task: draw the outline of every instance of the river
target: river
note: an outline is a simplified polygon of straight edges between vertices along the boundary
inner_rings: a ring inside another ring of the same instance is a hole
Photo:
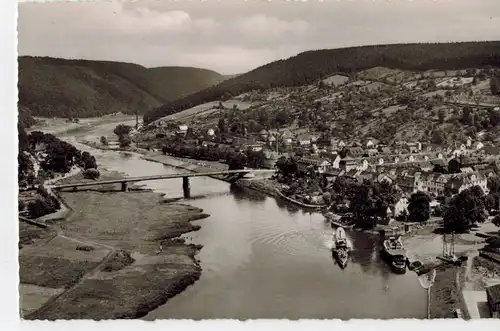
[[[288,319],[311,318],[426,318],[426,292],[420,286],[416,275],[411,272],[401,275],[392,273],[388,266],[380,260],[377,241],[369,235],[358,232],[346,232],[353,246],[349,263],[343,271],[333,260],[330,250],[333,231],[320,214],[306,212],[278,200],[253,191],[234,187],[227,183],[208,178],[191,178],[191,198],[187,203],[204,209],[211,217],[195,222],[202,226],[201,230],[184,235],[188,242],[204,245],[198,256],[203,270],[200,280],[146,316],[146,320],[173,318],[188,319],[223,318],[245,319],[250,318],[284,318]],[[139,155],[93,149],[75,142],[80,137],[91,138],[110,134],[115,124],[104,124],[90,129],[73,131],[71,136],[67,135],[63,138],[80,149],[89,151],[95,156],[100,166],[134,176],[175,173],[181,171],[161,164],[142,160]],[[168,198],[182,197],[182,180],[145,181],[146,187],[165,193]]]

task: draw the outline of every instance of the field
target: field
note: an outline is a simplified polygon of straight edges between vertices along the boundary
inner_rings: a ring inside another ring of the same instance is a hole
[[[182,111],[174,114],[163,117],[155,122],[164,121],[180,121],[187,122],[193,120],[194,118],[206,116],[214,112],[218,111],[217,107],[219,103],[214,101],[202,104]],[[245,102],[237,100],[227,100],[229,101],[222,102],[223,106],[228,109],[232,109],[236,105],[239,109],[243,110],[248,108],[253,104],[249,102]]]
[[[20,251],[21,311],[26,319],[65,319],[84,318],[88,319],[133,318],[142,316],[185,288],[199,277],[201,270],[194,257],[199,247],[184,244],[177,236],[198,229],[191,221],[208,217],[200,209],[178,203],[165,203],[160,195],[149,191],[110,192],[111,186],[100,191],[92,190],[72,192],[61,192],[61,196],[73,211],[69,218],[55,222],[46,230],[20,223],[21,241],[25,244]],[[117,174],[107,173],[102,178],[116,178]],[[63,181],[80,180],[79,175]],[[159,252],[160,242],[163,246]]]

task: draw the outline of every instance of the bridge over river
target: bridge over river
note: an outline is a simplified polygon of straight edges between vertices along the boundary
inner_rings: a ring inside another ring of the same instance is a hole
[[[275,174],[275,170],[269,169],[241,169],[239,170],[228,170],[209,172],[196,172],[173,174],[155,175],[145,176],[127,177],[118,179],[89,181],[67,184],[48,185],[49,188],[57,190],[67,188],[72,188],[76,191],[78,187],[85,187],[102,185],[113,184],[121,184],[121,191],[128,191],[128,184],[131,183],[156,180],[183,178],[184,197],[189,197],[190,186],[189,181],[189,177],[203,177],[208,176],[208,177],[220,175],[237,175],[234,180],[241,178],[248,174],[261,173]]]

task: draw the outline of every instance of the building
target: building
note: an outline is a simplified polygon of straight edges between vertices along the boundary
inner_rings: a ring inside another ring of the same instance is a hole
[[[359,165],[358,159],[356,159],[347,157],[345,158],[340,160],[339,163],[339,168],[345,171],[346,172],[348,172],[353,169],[357,169]]]
[[[367,150],[368,149],[376,148],[378,145],[379,141],[377,139],[370,137],[369,137],[367,141],[365,146],[366,146]]]
[[[178,130],[180,133],[184,133],[185,134],[187,132],[188,128],[188,126],[186,125],[179,125]]]
[[[471,173],[466,173],[458,175],[454,175],[448,180],[447,185],[453,192],[458,190],[458,193],[475,186],[479,186],[483,191],[484,194],[488,194],[489,190],[487,186],[487,179],[476,172]]]
[[[325,159],[305,158],[300,158],[297,163],[298,171],[302,173],[306,173],[311,168],[315,170],[316,172],[320,173],[324,173],[328,171],[331,166],[331,162]]]
[[[351,157],[352,158],[359,158],[365,156],[363,155],[367,155],[364,149],[360,147],[350,147],[347,152],[347,156]]]
[[[263,145],[261,144],[245,144],[244,146],[247,151],[258,152],[263,150]]]
[[[297,137],[297,141],[300,146],[309,146],[311,143],[311,137],[308,135],[300,135]]]
[[[422,146],[420,142],[409,142],[411,143],[407,143],[406,146],[409,152],[412,153],[416,153],[422,150]]]
[[[215,135],[215,130],[211,128],[207,130],[207,135],[210,136],[210,137]]]
[[[487,287],[486,290],[487,301],[491,315],[494,318],[500,318],[500,284],[495,285]]]

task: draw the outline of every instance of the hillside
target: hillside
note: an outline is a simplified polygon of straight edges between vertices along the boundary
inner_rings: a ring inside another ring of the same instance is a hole
[[[19,57],[19,103],[20,121],[30,123],[30,116],[67,117],[86,117],[97,116],[116,112],[133,113],[137,110],[141,114],[152,108],[211,86],[225,80],[224,76],[210,70],[184,67],[169,67],[147,68],[136,64],[115,62],[59,59],[46,57]]]
[[[335,74],[307,85],[256,90],[235,96],[224,102],[207,102],[161,118],[170,122],[164,127],[163,121],[155,121],[146,126],[146,133],[153,137],[155,133],[167,132],[170,124],[186,124],[198,132],[206,132],[210,128],[218,130],[222,122],[226,132],[237,136],[248,135],[252,136],[259,135],[262,129],[288,131],[294,135],[311,134],[324,139],[336,138],[351,142],[360,142],[373,137],[388,145],[401,141],[418,141],[440,145],[449,146],[464,140],[468,136],[488,144],[498,142],[500,138],[500,95],[494,81],[500,77],[500,69],[488,68],[470,68],[458,70],[428,70],[419,72],[381,67],[375,67],[349,76]]]
[[[153,109],[145,114],[144,121],[148,123],[167,115],[207,102],[220,99],[224,100],[236,95],[253,90],[290,86],[298,86],[312,83],[336,72],[351,74],[363,70],[375,67],[384,67],[396,69],[414,70],[475,68],[489,66],[500,66],[500,41],[486,42],[446,43],[434,44],[407,44],[368,46],[310,51],[302,53],[288,59],[273,62],[204,90]]]

